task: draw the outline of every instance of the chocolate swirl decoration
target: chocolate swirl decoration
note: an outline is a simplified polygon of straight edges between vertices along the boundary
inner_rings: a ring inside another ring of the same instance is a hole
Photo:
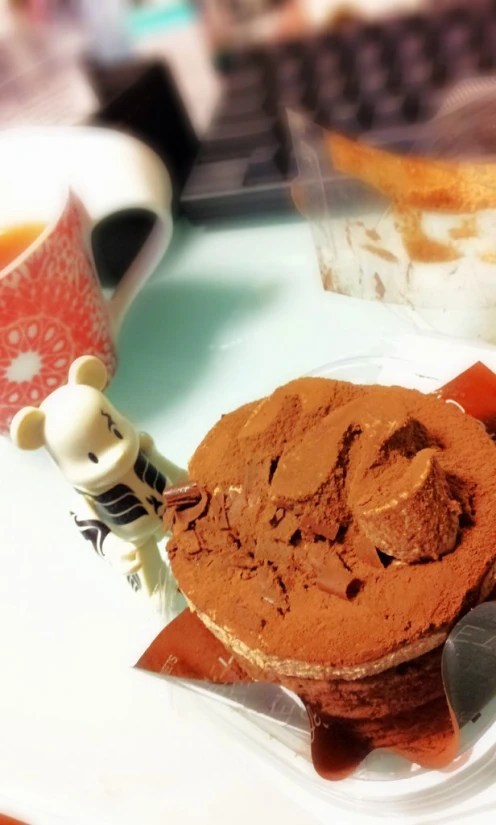
[[[195,520],[204,514],[208,503],[208,493],[195,482],[183,482],[167,487],[163,493],[165,508],[163,520],[163,527],[166,532],[174,528],[174,533],[180,533],[186,531]]]
[[[408,467],[399,477],[390,479],[385,472],[381,479],[382,487],[377,483],[377,490],[354,503],[354,515],[363,534],[384,553],[401,561],[410,564],[420,561],[435,561],[454,549],[458,536],[461,505],[453,499],[446,475],[437,460],[437,451],[433,449],[423,449],[415,455]]]

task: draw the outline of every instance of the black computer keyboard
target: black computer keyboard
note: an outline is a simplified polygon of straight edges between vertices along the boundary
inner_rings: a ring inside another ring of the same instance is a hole
[[[377,145],[408,151],[417,138],[420,128],[435,112],[451,84],[468,77],[492,74],[496,67],[496,2],[473,2],[460,7],[449,8],[440,13],[410,15],[373,24],[350,24],[344,29],[314,38],[225,55],[222,67],[225,83],[225,90],[181,197],[181,208],[194,223],[241,216],[252,216],[294,210],[289,187],[296,171],[286,112],[287,107],[305,111],[316,124],[353,136],[369,138]]]

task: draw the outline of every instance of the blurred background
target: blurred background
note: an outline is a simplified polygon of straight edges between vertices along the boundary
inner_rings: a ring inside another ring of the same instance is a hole
[[[175,209],[197,223],[217,222],[239,216],[253,219],[294,210],[289,186],[297,171],[287,120],[287,107],[303,110],[315,123],[398,150],[408,150],[415,142],[420,126],[430,119],[453,84],[462,79],[492,76],[496,65],[496,0],[286,0],[0,0],[0,125],[100,123],[126,129],[148,142],[167,163],[175,186]]]

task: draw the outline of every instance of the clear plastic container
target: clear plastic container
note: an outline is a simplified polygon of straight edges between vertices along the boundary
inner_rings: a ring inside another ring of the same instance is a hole
[[[339,782],[322,780],[315,772],[310,757],[310,736],[300,701],[288,692],[288,702],[295,701],[294,712],[286,712],[276,719],[245,709],[232,694],[214,696],[203,684],[172,679],[174,704],[181,715],[196,714],[199,706],[223,728],[234,745],[246,747],[262,764],[276,770],[288,789],[297,789],[320,803],[331,802],[348,811],[379,817],[401,817],[416,823],[453,805],[459,805],[470,800],[472,794],[492,785],[496,768],[496,698],[484,711],[479,719],[463,728],[460,754],[448,768],[441,771],[429,771],[385,751],[376,750],[367,757],[353,776]],[[311,375],[350,381],[365,384],[398,384],[428,392],[436,389],[442,384],[436,375],[418,374],[410,362],[399,358],[383,356],[368,356],[332,362],[314,370]]]
[[[419,328],[456,336],[496,342],[496,81],[467,81],[454,88],[437,115],[418,135],[413,150],[409,147],[407,163],[415,156],[440,161],[451,161],[461,176],[454,187],[459,196],[457,204],[438,199],[439,191],[433,162],[410,171],[400,165],[388,172],[379,156],[360,161],[348,175],[337,170],[325,131],[297,112],[287,113],[299,172],[292,191],[297,206],[310,223],[324,289],[357,298],[381,301],[394,306],[396,312],[414,321]],[[371,176],[376,182],[379,166],[384,170],[384,177],[399,182],[394,192],[371,183]],[[487,206],[482,197],[474,206],[474,188],[487,194]],[[399,156],[405,137],[398,135],[396,144]],[[411,198],[412,189],[421,194],[422,207],[417,198]]]

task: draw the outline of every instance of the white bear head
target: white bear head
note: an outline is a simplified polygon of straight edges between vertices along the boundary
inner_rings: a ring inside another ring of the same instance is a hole
[[[135,462],[139,449],[139,436],[129,421],[116,410],[102,392],[107,382],[107,373],[104,365],[97,357],[83,356],[73,362],[69,371],[68,383],[52,392],[42,403],[39,408],[25,407],[15,415],[11,425],[11,438],[20,449],[33,450],[44,446],[60,469],[67,481],[80,490],[95,494],[115,484]]]

